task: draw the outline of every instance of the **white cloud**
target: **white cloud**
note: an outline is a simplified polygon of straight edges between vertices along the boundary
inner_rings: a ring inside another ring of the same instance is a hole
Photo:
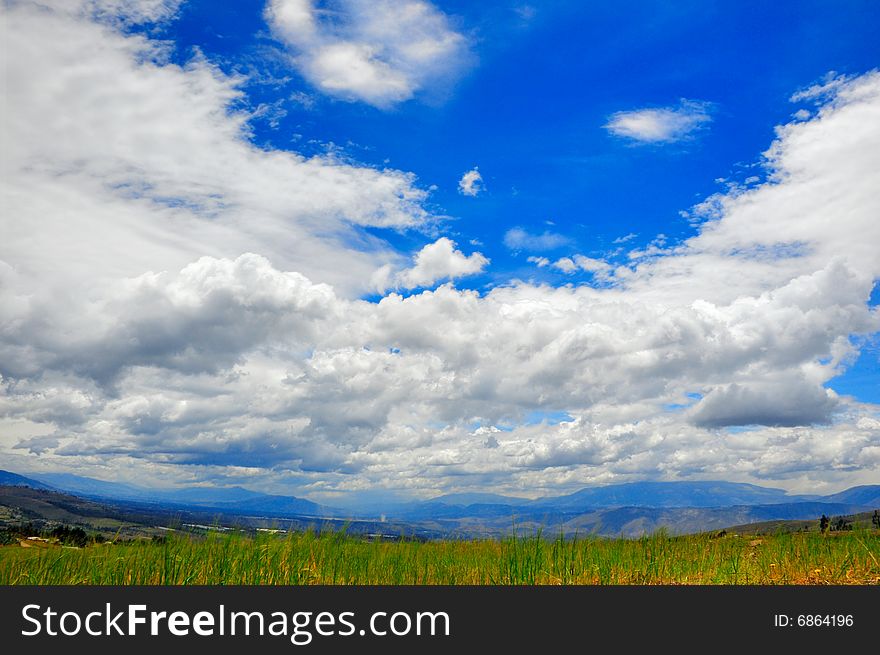
[[[541,268],[548,266],[550,264],[550,260],[545,257],[529,256],[527,259],[528,262],[533,263],[538,267]]]
[[[266,9],[266,17],[274,32],[293,52],[293,63],[305,78],[325,93],[347,100],[358,100],[383,108],[410,99],[419,91],[450,79],[464,64],[467,57],[466,38],[453,29],[448,18],[429,2],[422,0],[339,0],[319,9],[312,0],[270,0]]]
[[[607,275],[611,269],[611,266],[605,261],[600,259],[592,258],[578,254],[573,257],[574,261],[580,269],[586,272],[594,273],[598,276],[602,277]]]
[[[458,184],[458,189],[461,194],[473,197],[477,196],[480,192],[484,191],[483,179],[476,166],[475,168],[464,173]]]
[[[526,4],[513,7],[513,10],[522,21],[529,22],[533,20],[537,15],[537,9],[533,6]]]
[[[249,143],[248,112],[232,109],[244,100],[239,78],[227,76],[199,56],[182,67],[164,63],[163,45],[136,34],[124,34],[75,14],[37,9],[22,2],[5,11],[4,40],[3,198],[6,220],[0,255],[38,289],[47,289],[40,277],[73,285],[79,280],[93,288],[97,278],[141,275],[145,271],[177,270],[205,254],[233,258],[244,252],[258,252],[286,270],[294,270],[354,293],[365,289],[374,268],[394,256],[386,245],[359,232],[358,226],[405,227],[423,225],[429,218],[422,205],[427,193],[416,186],[412,174],[361,167],[326,157],[305,158],[289,151],[266,151]]]
[[[754,424],[772,426],[801,426],[816,423],[828,423],[838,403],[836,395],[833,391],[823,388],[820,383],[808,381],[797,375],[787,379],[773,379],[769,377],[741,384],[721,385],[710,390],[694,409],[692,419],[696,425],[707,427],[742,426]]]
[[[599,279],[607,280],[610,276],[613,268],[608,263],[603,260],[588,257],[578,254],[576,254],[571,257],[563,257],[558,259],[552,263],[553,267],[567,274],[572,274],[580,270],[586,272],[594,274]]]
[[[512,250],[544,251],[556,249],[567,244],[570,240],[563,235],[547,231],[541,234],[532,234],[519,227],[515,227],[508,230],[505,234],[503,239],[505,246]]]
[[[575,272],[578,268],[578,267],[572,259],[568,257],[562,257],[553,262],[552,266],[557,269],[565,273],[570,274]]]
[[[681,140],[707,125],[711,120],[709,103],[687,100],[682,100],[677,107],[647,108],[613,113],[604,127],[615,136],[627,138],[640,143],[668,143]]]
[[[111,23],[134,24],[154,23],[168,20],[175,16],[184,0],[40,0],[39,4],[55,12],[64,13],[71,17],[89,17],[97,20]]]
[[[442,279],[453,280],[460,277],[476,274],[481,272],[490,261],[479,252],[475,252],[469,256],[464,255],[461,251],[456,249],[456,243],[445,237],[441,237],[431,244],[426,245],[414,256],[414,266],[398,273],[396,277],[397,282],[404,288],[427,287]]]
[[[834,71],[830,71],[824,76],[822,80],[812,85],[793,94],[790,98],[790,102],[803,102],[801,101],[814,102],[828,100],[833,100],[855,77],[839,74]],[[805,118],[803,115],[795,117],[801,120]]]

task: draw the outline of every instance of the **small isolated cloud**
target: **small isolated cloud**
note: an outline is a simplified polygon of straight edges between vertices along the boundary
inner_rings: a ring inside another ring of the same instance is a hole
[[[544,257],[533,256],[529,256],[526,260],[530,263],[534,263],[537,267],[542,268],[547,266],[550,264],[550,260],[548,258]]]
[[[816,383],[811,383],[794,374],[773,379],[726,385],[714,389],[697,404],[692,415],[692,422],[697,426],[711,428],[759,424],[767,426],[786,427],[801,426],[819,423],[829,423],[832,412],[838,404],[836,393]]]
[[[537,10],[534,6],[526,4],[516,6],[512,9],[523,22],[528,22],[535,18],[537,14]]]
[[[266,10],[266,18],[276,36],[292,50],[294,64],[306,79],[327,94],[349,101],[362,101],[380,108],[385,108],[409,99],[430,84],[450,77],[462,66],[467,56],[466,38],[452,28],[446,15],[429,2],[421,0],[338,0],[321,4],[319,9],[312,0],[270,0]]]
[[[467,196],[475,197],[481,192],[485,190],[483,183],[483,179],[476,166],[473,169],[466,172],[459,181],[458,188],[460,193]]]
[[[505,245],[512,250],[545,251],[552,250],[565,245],[569,242],[568,238],[560,234],[547,231],[538,235],[530,233],[519,227],[509,229],[503,239]]]
[[[627,138],[640,143],[669,143],[681,140],[707,125],[711,120],[709,103],[682,99],[677,107],[648,108],[618,112],[612,115],[604,127],[615,136]]]
[[[572,259],[568,257],[563,257],[553,262],[552,266],[557,269],[565,273],[570,274],[575,272],[578,267]]]
[[[453,279],[482,272],[490,260],[477,251],[469,256],[464,255],[461,251],[456,249],[456,243],[446,237],[442,237],[433,243],[426,246],[414,256],[414,266],[399,273],[396,278],[399,285],[405,288],[424,287],[429,286],[442,279]]]
[[[610,265],[603,260],[587,257],[583,255],[577,254],[571,257],[562,257],[552,263],[553,267],[567,274],[571,274],[580,270],[586,272],[592,273],[598,277],[607,277],[612,269]]]

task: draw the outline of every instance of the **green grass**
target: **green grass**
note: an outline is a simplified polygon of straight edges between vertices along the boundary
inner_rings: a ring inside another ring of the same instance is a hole
[[[254,536],[209,534],[205,539],[177,536],[162,543],[146,542],[91,546],[83,549],[0,547],[0,584],[189,585],[380,584],[384,585],[469,584],[880,584],[880,533],[864,530],[835,534],[798,533],[759,537],[692,535],[672,538],[662,533],[639,539],[579,539],[509,538],[505,540],[372,542],[342,534],[296,533]]]

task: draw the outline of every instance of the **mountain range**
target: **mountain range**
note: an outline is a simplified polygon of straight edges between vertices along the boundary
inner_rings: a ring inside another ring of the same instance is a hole
[[[231,514],[261,513],[270,515],[327,516],[335,512],[332,508],[326,508],[314,502],[296,497],[264,494],[239,487],[208,487],[192,486],[173,489],[151,489],[123,483],[110,482],[66,473],[42,473],[29,478],[0,470],[0,483],[66,492],[87,498],[133,502],[140,504],[176,508],[207,508],[221,510]],[[6,476],[18,482],[4,482]]]
[[[34,479],[25,477],[8,471],[0,470],[0,486],[5,486],[28,487],[35,489],[46,490],[54,490],[54,487],[40,482]]]
[[[414,532],[466,537],[509,534],[512,529],[524,532],[543,530],[555,533],[637,536],[663,528],[674,534],[720,529],[733,525],[780,520],[813,520],[824,514],[831,516],[867,511],[880,507],[880,485],[859,486],[829,495],[788,495],[784,490],[741,483],[704,481],[696,482],[640,482],[586,488],[567,495],[530,499],[486,493],[450,494],[419,502],[388,504],[381,513],[398,527],[410,526]],[[42,490],[63,492],[96,500],[117,501],[142,507],[188,509],[235,517],[301,518],[379,520],[378,516],[324,506],[302,498],[260,493],[240,487],[188,487],[158,490],[61,473],[43,473],[27,477],[0,470],[0,485],[25,486]]]

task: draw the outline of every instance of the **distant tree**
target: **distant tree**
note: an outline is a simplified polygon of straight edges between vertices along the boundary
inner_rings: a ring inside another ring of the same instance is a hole
[[[878,529],[880,529],[880,511],[876,510],[875,510],[872,517],[872,522],[874,526]]]
[[[825,515],[823,514],[821,518],[819,523],[820,531],[824,533],[828,531],[830,523],[830,519]]]
[[[51,536],[55,538],[62,544],[71,545],[81,547],[86,546],[89,540],[86,532],[80,527],[71,528],[63,525],[55,527],[51,532]]]
[[[88,544],[89,540],[88,534],[81,528],[77,527],[70,531],[69,539],[72,544],[80,547],[84,547]]]
[[[847,524],[846,520],[842,517],[838,517],[834,524],[834,531],[842,531],[846,529]]]

